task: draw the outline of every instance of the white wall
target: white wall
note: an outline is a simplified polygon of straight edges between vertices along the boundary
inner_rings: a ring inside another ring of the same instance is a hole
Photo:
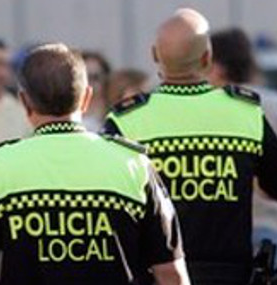
[[[172,14],[176,8],[186,6],[195,8],[206,15],[209,19],[214,30],[233,25],[244,27],[252,36],[264,31],[277,37],[277,1],[271,0],[0,0],[0,37],[7,39],[15,48],[29,41],[39,41],[60,40],[74,46],[100,50],[110,58],[115,66],[136,66],[148,70],[152,70],[150,55],[150,49],[157,26],[166,18]]]
[[[14,21],[13,8],[14,0],[0,0],[0,37],[2,37],[6,39],[10,42],[14,43]]]

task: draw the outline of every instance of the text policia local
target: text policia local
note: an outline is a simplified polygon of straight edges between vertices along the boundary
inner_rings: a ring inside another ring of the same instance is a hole
[[[41,262],[61,262],[67,260],[78,262],[88,261],[92,259],[97,259],[97,261],[107,262],[115,260],[112,251],[112,243],[114,242],[113,231],[108,215],[104,212],[100,212],[96,215],[91,212],[81,212],[77,211],[68,213],[62,211],[58,212],[32,212],[23,217],[19,215],[13,215],[9,217],[9,223],[11,238],[14,242],[27,236],[36,239],[38,252],[38,260]]]
[[[175,156],[169,156],[166,158],[153,158],[152,160],[156,169],[168,183],[171,197],[173,201],[179,201],[183,200],[187,201],[202,200],[206,202],[212,202],[222,200],[229,202],[238,202],[238,197],[235,192],[234,182],[239,178],[235,159],[231,156],[225,156],[227,157],[210,155],[202,156],[195,155],[191,157],[183,156],[179,157]]]

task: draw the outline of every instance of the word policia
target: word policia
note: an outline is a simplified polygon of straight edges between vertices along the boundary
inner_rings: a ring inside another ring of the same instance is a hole
[[[114,256],[110,253],[111,246],[110,242],[114,242],[113,231],[110,220],[106,212],[101,212],[94,214],[91,212],[85,212],[77,211],[68,213],[62,211],[58,212],[31,212],[24,217],[17,215],[13,215],[9,217],[9,223],[11,238],[15,241],[27,235],[32,237],[37,240],[38,258],[39,262],[61,262],[67,259],[76,262],[88,261],[95,257],[99,261],[108,262],[114,260]],[[90,237],[89,239],[83,237]]]
[[[161,173],[165,180],[170,180],[170,188],[169,190],[173,201],[179,201],[183,199],[187,201],[193,201],[197,199],[200,199],[207,202],[213,202],[222,199],[228,202],[238,202],[238,197],[235,192],[234,184],[238,177],[237,167],[234,157],[230,156],[223,157],[219,155],[217,156],[210,155],[202,156],[195,155],[191,157],[183,156],[180,157],[172,155],[164,159],[160,158],[154,158],[153,161],[156,170]]]

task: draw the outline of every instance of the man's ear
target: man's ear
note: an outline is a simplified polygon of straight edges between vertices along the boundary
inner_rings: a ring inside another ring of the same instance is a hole
[[[152,55],[154,62],[154,63],[159,64],[160,64],[160,62],[156,46],[154,44],[152,47]],[[161,70],[158,70],[158,77],[161,79],[163,79],[163,74]]]
[[[211,55],[210,51],[206,50],[208,51],[205,51],[201,58],[201,64],[202,68],[207,69],[211,67],[212,56]]]
[[[156,46],[152,46],[152,56],[155,63],[159,63],[159,58],[158,57],[157,50]]]
[[[83,114],[86,113],[89,108],[91,104],[93,93],[93,88],[90,86],[87,87],[85,92],[86,92],[84,97],[81,103],[80,109]]]
[[[33,112],[28,96],[25,91],[21,90],[20,92],[19,90],[18,96],[23,106],[26,111],[28,117],[30,117],[31,116]]]

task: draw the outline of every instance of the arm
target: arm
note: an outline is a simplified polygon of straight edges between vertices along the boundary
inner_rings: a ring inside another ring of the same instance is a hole
[[[265,118],[264,121],[264,128],[263,151],[263,156],[259,159],[258,163],[257,174],[259,183],[261,188],[272,198],[277,199],[277,137],[269,124]]]
[[[185,263],[183,258],[176,260],[175,261],[164,264],[158,265],[153,266],[153,272],[157,285],[189,285],[190,283],[186,269]]]
[[[277,134],[277,111],[276,113],[277,107],[277,94],[273,91],[266,90],[261,97],[262,104],[268,121],[276,134]]]
[[[147,212],[142,225],[142,237],[141,241],[144,264],[148,267],[152,268],[156,281],[158,285],[190,285],[189,280],[184,260],[184,256],[182,246],[182,240],[179,226],[179,222],[174,208],[171,202],[166,190],[163,185],[159,176],[155,172],[152,167],[149,166],[149,175],[150,177],[147,189],[148,195]]]

